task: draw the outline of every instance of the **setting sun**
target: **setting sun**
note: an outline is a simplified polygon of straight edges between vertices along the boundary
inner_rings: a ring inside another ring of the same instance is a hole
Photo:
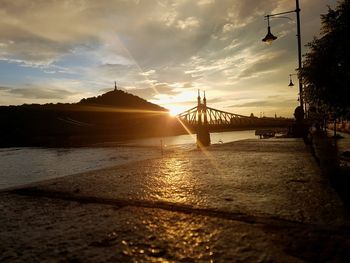
[[[174,117],[180,113],[186,110],[187,109],[182,106],[174,105],[169,106],[171,105],[167,105],[167,107],[169,110],[169,115]]]

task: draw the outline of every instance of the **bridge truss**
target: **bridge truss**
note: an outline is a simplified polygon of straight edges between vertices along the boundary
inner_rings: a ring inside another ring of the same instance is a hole
[[[207,106],[205,92],[203,100],[201,99],[199,90],[198,89],[197,106],[194,107],[177,115],[177,117],[182,123],[195,129],[199,130],[204,127],[213,128],[210,130],[233,128],[240,127],[261,127],[266,126],[275,127],[279,126],[283,127],[290,124],[290,120],[286,119],[274,118],[266,118],[268,117],[259,118],[252,116],[246,116],[228,112],[212,108]]]
[[[190,109],[177,115],[178,118],[185,123],[192,125],[204,124],[213,125],[222,125],[247,124],[251,123],[258,118],[254,118],[242,115],[227,112],[215,109],[202,104]]]

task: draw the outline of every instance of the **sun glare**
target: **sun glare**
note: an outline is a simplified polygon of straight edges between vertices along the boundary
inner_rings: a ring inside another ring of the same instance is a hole
[[[170,105],[172,106],[167,106],[167,107],[169,110],[169,115],[173,117],[174,117],[180,113],[184,111],[183,107],[181,107],[174,105]]]

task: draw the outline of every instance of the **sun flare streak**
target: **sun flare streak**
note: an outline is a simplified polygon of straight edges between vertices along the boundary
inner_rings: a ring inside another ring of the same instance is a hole
[[[218,173],[219,175],[223,175],[224,173],[217,164],[218,163],[215,157],[208,151],[206,147],[205,147],[199,143],[197,143],[197,145],[200,150],[206,157],[209,161],[210,163],[215,169]],[[181,124],[188,134],[194,139],[196,139],[196,137],[190,130],[182,120],[178,117],[176,117],[177,121]]]
[[[156,94],[160,94],[158,90],[149,78],[148,76],[149,76],[148,72],[146,72],[142,69],[140,65],[136,60],[129,49],[126,46],[120,39],[117,35],[116,38],[116,39],[118,43],[126,53],[130,60],[134,62],[135,65],[140,72],[140,75],[144,77],[145,80],[149,83],[151,87],[154,91]]]
[[[120,108],[104,106],[81,105],[80,105],[78,107],[74,106],[74,107],[69,108],[69,110],[83,111],[92,112],[100,112],[129,113],[140,113],[158,115],[167,115],[170,113],[167,111],[163,111],[151,110],[132,108]]]

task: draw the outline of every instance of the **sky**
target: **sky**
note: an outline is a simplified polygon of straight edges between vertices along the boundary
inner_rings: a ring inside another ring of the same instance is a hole
[[[290,19],[282,18],[271,19],[271,32],[279,38],[269,46],[260,40],[267,34],[267,23],[263,15],[295,10],[295,1],[291,0],[95,0],[0,0],[0,105],[19,105],[25,103],[71,103],[87,97],[97,96],[114,88],[114,80],[118,88],[179,113],[195,106],[198,89],[206,93],[208,106],[237,114],[261,116],[275,116],[292,117],[297,101],[298,93],[297,76],[292,76],[295,87],[288,87],[290,74],[296,74],[297,63],[296,12],[286,15]],[[336,0],[300,0],[302,54],[307,52],[306,44],[320,34],[320,14],[326,13],[329,6],[336,7]]]

